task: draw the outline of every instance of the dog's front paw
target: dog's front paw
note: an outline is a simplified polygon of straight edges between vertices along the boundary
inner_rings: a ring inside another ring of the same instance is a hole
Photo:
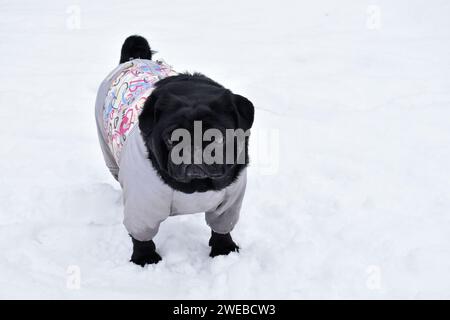
[[[215,257],[219,255],[227,255],[231,252],[238,252],[239,248],[233,240],[230,234],[231,233],[223,234],[219,234],[212,231],[212,235],[209,241],[209,246],[211,246],[210,258],[211,257]]]
[[[155,251],[154,251],[152,252],[151,252],[146,255],[140,256],[133,254],[130,261],[134,263],[143,267],[148,264],[155,264],[162,260],[161,256]]]
[[[161,256],[156,252],[155,244],[152,240],[148,241],[139,241],[133,238],[132,237],[133,247],[133,253],[130,261],[134,263],[143,267],[147,264],[155,264],[162,260]]]

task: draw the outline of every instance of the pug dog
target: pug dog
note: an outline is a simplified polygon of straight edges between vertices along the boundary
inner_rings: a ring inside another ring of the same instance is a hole
[[[162,61],[152,61],[153,52],[145,38],[138,36],[132,36],[126,39],[122,47],[120,63],[101,84],[97,96],[95,110],[98,135],[105,162],[111,173],[122,187],[124,206],[124,224],[131,237],[133,245],[132,262],[141,266],[156,263],[161,260],[153,240],[162,222],[170,216],[204,212],[206,222],[211,229],[209,244],[211,257],[228,254],[239,250],[230,233],[238,221],[246,186],[246,168],[249,162],[248,153],[249,132],[254,120],[254,106],[247,98],[233,93],[218,83],[199,73],[178,73],[169,65]]]

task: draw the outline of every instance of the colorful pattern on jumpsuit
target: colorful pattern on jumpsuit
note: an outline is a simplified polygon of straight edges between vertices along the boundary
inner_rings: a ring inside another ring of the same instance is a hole
[[[103,109],[103,115],[105,134],[108,145],[117,163],[118,163],[122,149],[127,138],[132,129],[138,122],[138,117],[142,110],[146,100],[150,95],[154,88],[154,84],[161,79],[178,74],[172,68],[172,67],[161,61],[139,60],[134,60],[129,62],[112,83],[107,95]]]

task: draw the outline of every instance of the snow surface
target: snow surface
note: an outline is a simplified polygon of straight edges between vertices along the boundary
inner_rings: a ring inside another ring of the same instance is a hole
[[[299,1],[180,1],[79,1],[0,1],[0,138],[0,298],[212,298],[450,298],[450,2],[445,0]],[[178,70],[200,71],[253,100],[257,109],[251,152],[254,161],[249,171],[249,181],[241,219],[233,234],[242,249],[240,254],[209,259],[209,232],[202,214],[170,218],[163,224],[155,242],[164,260],[159,265],[142,268],[130,264],[131,242],[122,224],[121,190],[105,167],[97,141],[94,119],[94,101],[98,84],[118,62],[121,45],[126,36],[137,33],[148,37],[155,51]]]

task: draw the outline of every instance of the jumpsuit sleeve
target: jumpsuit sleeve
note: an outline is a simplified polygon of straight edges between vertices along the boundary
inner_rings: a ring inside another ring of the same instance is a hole
[[[139,130],[135,127],[136,130],[130,133],[121,153],[121,165],[119,175],[119,181],[122,187],[123,192],[124,210],[124,225],[131,236],[135,239],[141,241],[149,241],[157,234],[160,224],[170,215],[173,190],[167,185],[163,183],[152,166],[148,158],[145,146]]]
[[[241,173],[237,181],[227,188],[224,201],[214,210],[205,213],[205,219],[208,225],[215,232],[221,234],[226,234],[232,231],[239,220],[241,207],[245,193],[246,185],[246,168]]]

